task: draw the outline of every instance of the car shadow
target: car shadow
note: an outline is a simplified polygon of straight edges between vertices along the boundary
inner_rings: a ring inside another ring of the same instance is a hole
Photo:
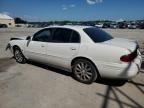
[[[69,72],[59,69],[55,68],[47,65],[36,62],[32,61],[27,61],[27,64],[36,66],[44,69],[49,70],[53,72],[61,74],[67,76],[72,76],[72,74],[73,73]]]
[[[94,82],[97,83],[105,85],[117,87],[122,86],[127,82],[127,80],[123,80],[111,79],[103,78],[99,78]]]
[[[75,80],[76,80],[73,76],[72,72],[65,71],[60,69],[55,68],[47,65],[32,61],[28,61],[27,63],[31,65],[33,65],[44,69],[49,70],[56,73],[71,77],[72,78]],[[98,78],[95,82],[96,83],[105,85],[114,86],[121,86],[125,84],[127,82],[123,80],[114,80],[102,78]]]
[[[106,91],[103,93],[97,93],[95,94],[103,98],[101,105],[101,108],[108,108],[110,100],[111,101],[113,101],[117,103],[119,107],[120,108],[130,107],[133,108],[143,108],[143,106],[129,95],[128,93],[120,89],[119,86],[120,86],[124,85],[127,81],[121,80],[116,80],[108,79],[100,78],[96,80],[95,83],[102,84],[102,85],[106,85]],[[56,73],[71,77],[73,78],[72,73],[65,71],[52,67],[42,64],[35,62],[28,61],[27,63],[30,65],[36,66],[44,69],[49,70],[53,72],[57,72]],[[136,88],[142,93],[144,93],[143,89],[140,87],[143,87],[144,85],[144,84],[143,84],[136,82],[132,81],[128,81],[128,82],[129,83],[135,85]],[[120,98],[120,95],[124,97],[128,100],[130,101],[128,102],[121,99],[123,98]],[[110,94],[113,94],[113,96],[112,98]]]

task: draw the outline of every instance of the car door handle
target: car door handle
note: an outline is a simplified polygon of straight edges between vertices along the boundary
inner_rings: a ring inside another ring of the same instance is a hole
[[[69,48],[72,50],[76,50],[76,48],[72,47],[73,48]]]

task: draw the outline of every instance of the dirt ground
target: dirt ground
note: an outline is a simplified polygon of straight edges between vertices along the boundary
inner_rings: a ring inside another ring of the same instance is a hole
[[[83,84],[78,82],[71,77],[71,73],[67,72],[47,66],[46,66],[31,62],[24,64],[20,64],[16,63],[11,54],[5,51],[5,48],[8,42],[10,37],[26,36],[31,35],[39,29],[33,28],[9,28],[7,29],[0,29],[0,108],[144,108],[144,71],[140,72],[134,79],[125,83],[121,81],[110,80],[106,79],[98,80],[90,85]],[[104,29],[115,37],[130,38],[138,41],[142,49],[144,46],[144,30],[112,29]]]

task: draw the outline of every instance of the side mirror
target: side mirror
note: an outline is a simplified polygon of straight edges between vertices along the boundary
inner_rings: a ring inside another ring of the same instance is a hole
[[[31,36],[27,36],[26,39],[27,41],[28,39],[27,44],[27,48],[28,46],[29,45],[31,40]]]
[[[30,40],[31,38],[31,36],[29,36],[25,38],[27,39],[25,40]]]

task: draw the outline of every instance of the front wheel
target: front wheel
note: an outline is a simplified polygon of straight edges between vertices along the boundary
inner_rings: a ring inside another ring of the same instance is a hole
[[[16,47],[15,49],[14,47],[14,57],[17,62],[20,63],[24,64],[26,61],[26,59],[22,53],[20,49],[21,48]]]
[[[98,73],[95,67],[90,61],[83,59],[79,59],[75,61],[72,67],[74,67],[72,69],[74,76],[76,79],[77,80],[80,82],[87,84],[90,84],[96,80],[98,76]]]

